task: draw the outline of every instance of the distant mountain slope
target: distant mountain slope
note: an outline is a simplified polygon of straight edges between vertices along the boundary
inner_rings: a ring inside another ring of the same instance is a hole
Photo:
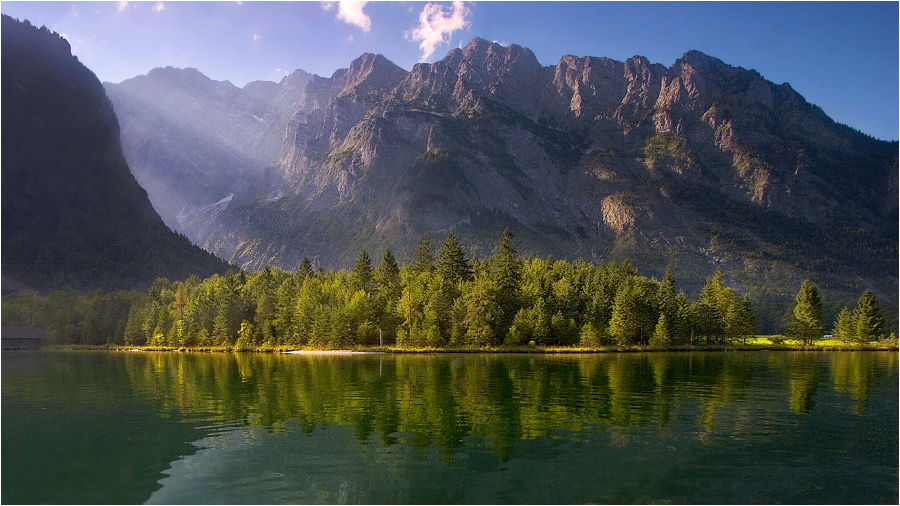
[[[506,47],[477,38],[434,64],[418,64],[408,73],[379,55],[365,54],[329,78],[311,77],[294,109],[279,159],[268,172],[242,178],[201,218],[203,234],[195,238],[208,249],[251,269],[273,264],[292,269],[303,256],[314,257],[325,266],[348,267],[361,247],[378,250],[388,245],[408,259],[422,232],[439,239],[452,230],[472,252],[486,255],[506,226],[514,230],[521,252],[597,261],[627,258],[652,275],[672,264],[686,289],[695,289],[717,267],[722,267],[734,285],[756,290],[759,297],[792,295],[803,278],[811,278],[832,293],[855,297],[865,286],[894,302],[897,297],[898,143],[879,141],[836,123],[786,84],[776,85],[754,73],[692,50],[668,68],[637,56],[624,62],[604,58],[563,56],[556,66],[542,67],[529,49],[514,45]]]
[[[127,288],[151,282],[155,277],[184,278],[191,274],[204,275],[225,271],[228,265],[168,229],[153,209],[145,192],[132,177],[120,148],[118,122],[98,79],[71,54],[69,44],[55,33],[2,16],[2,273],[3,291],[68,286],[84,287]]]
[[[116,110],[122,129],[123,150],[135,177],[148,192],[154,206],[167,224],[195,241],[204,236],[201,225],[209,218],[197,217],[212,205],[233,193],[241,178],[252,178],[276,163],[280,155],[289,121],[296,111],[306,85],[312,77],[300,69],[277,83],[261,81],[248,83],[244,88],[237,88],[230,83],[213,81],[195,69],[177,69],[165,67],[117,84],[106,83],[105,89]]]

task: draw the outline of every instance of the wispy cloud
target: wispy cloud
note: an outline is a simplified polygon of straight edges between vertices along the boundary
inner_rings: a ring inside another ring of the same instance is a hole
[[[165,6],[164,2],[156,2],[152,8],[153,11],[158,13],[165,10]]]
[[[124,10],[128,7],[128,2],[126,1],[119,1],[118,4],[117,10],[120,12]]]
[[[409,30],[406,34],[407,38],[414,41],[420,41],[419,46],[422,51],[421,61],[427,60],[434,52],[438,45],[449,43],[452,34],[458,30],[466,27],[471,23],[468,19],[471,11],[463,1],[454,1],[450,12],[446,11],[442,5],[437,3],[430,3],[426,4],[419,16],[419,25]]]
[[[362,11],[368,1],[349,1],[343,0],[338,2],[321,2],[324,10],[329,11],[333,8],[335,3],[338,5],[337,19],[346,23],[357,26],[365,32],[369,32],[371,28],[371,19]]]

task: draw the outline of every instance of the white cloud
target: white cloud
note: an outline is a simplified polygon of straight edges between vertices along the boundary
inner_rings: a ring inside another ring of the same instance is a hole
[[[321,3],[323,10],[328,11],[330,11],[334,6],[335,2],[333,1],[323,1]]]
[[[260,38],[261,37],[257,34],[253,34],[252,36],[252,40],[254,41],[258,41]]]
[[[468,18],[471,12],[463,1],[454,1],[450,12],[446,12],[442,4],[432,3],[426,4],[419,16],[419,25],[409,30],[406,34],[407,38],[414,41],[420,41],[419,47],[422,51],[421,61],[427,60],[434,52],[439,44],[449,43],[451,37],[454,32],[470,25]]]
[[[365,32],[369,32],[371,25],[371,21],[368,15],[363,12],[363,9],[367,3],[366,1],[349,1],[343,0],[338,3],[338,8],[337,19],[359,27]]]
[[[119,1],[118,4],[117,10],[120,12],[126,9],[128,5],[128,2],[126,1]]]
[[[165,6],[164,2],[159,1],[161,2],[156,2],[152,8],[153,12],[160,12],[165,10]]]

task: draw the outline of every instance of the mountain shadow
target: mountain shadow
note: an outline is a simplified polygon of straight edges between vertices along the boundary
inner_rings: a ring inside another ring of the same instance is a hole
[[[67,41],[54,32],[3,15],[2,24],[2,277],[3,292],[61,287],[123,289],[147,285],[157,277],[184,278],[192,274],[206,276],[227,270],[228,265],[167,228],[130,172],[121,148],[117,118],[98,78],[75,58]]]

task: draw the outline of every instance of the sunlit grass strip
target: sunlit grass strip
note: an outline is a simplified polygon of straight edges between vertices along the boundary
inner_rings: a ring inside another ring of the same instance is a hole
[[[574,346],[535,346],[523,345],[517,346],[451,347],[352,346],[343,348],[302,347],[286,345],[263,345],[240,349],[233,346],[174,347],[160,346],[86,345],[50,345],[48,349],[93,350],[152,352],[170,351],[177,352],[239,352],[284,353],[297,351],[320,352],[338,351],[347,352],[375,352],[405,354],[434,353],[529,353],[552,354],[638,352],[720,351],[899,351],[898,340],[886,340],[864,344],[860,343],[846,343],[835,339],[820,340],[808,345],[794,339],[772,340],[770,336],[756,336],[740,343],[707,345],[675,345],[664,347],[657,347],[633,345],[629,346],[617,346],[613,345],[596,347]]]

